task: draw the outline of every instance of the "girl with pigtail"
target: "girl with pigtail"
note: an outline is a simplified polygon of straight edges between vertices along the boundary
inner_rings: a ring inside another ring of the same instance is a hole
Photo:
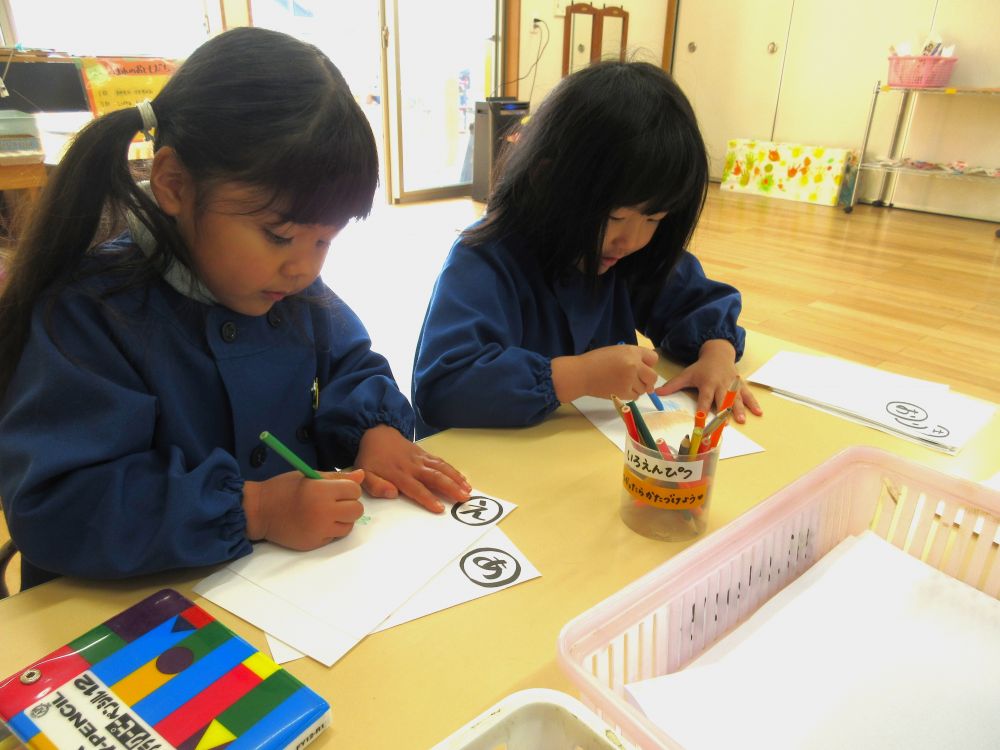
[[[0,492],[11,536],[21,551],[23,589],[58,575],[113,578],[226,561],[251,553],[253,540],[267,539],[295,549],[312,549],[348,533],[362,512],[361,491],[380,497],[408,496],[435,513],[444,510],[439,498],[462,502],[471,489],[459,471],[412,443],[414,415],[358,317],[318,278],[331,242],[348,221],[368,215],[378,179],[376,147],[370,127],[337,68],[316,47],[265,29],[239,28],[207,41],[184,62],[153,101],[102,116],[80,131],[45,190],[30,225],[16,247],[0,302]],[[127,147],[138,131],[153,135],[154,153],[149,184],[136,183],[128,170]],[[309,480],[259,441],[262,431],[271,431],[323,475]],[[103,225],[129,227],[116,237],[97,237]]]

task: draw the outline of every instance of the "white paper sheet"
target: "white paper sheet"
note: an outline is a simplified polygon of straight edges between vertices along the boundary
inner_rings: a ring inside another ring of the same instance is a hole
[[[957,453],[994,414],[995,405],[952,392],[947,385],[907,377],[835,358],[782,351],[778,353],[747,379],[753,382],[770,387],[774,392],[805,404],[951,454]]]
[[[387,629],[441,610],[483,597],[535,578],[541,575],[519,549],[499,527],[495,527],[481,537],[456,558],[451,561],[430,581],[376,628],[376,632]]]
[[[266,640],[271,656],[272,660],[279,664],[283,664],[304,657],[304,654],[268,633],[265,633]]]
[[[612,402],[608,399],[585,396],[572,402],[590,422],[620,449],[624,451],[626,435],[626,429]],[[661,398],[665,412],[679,412],[691,416],[688,421],[664,429],[655,433],[654,437],[663,437],[672,448],[678,446],[685,434],[691,432],[696,405],[696,400],[687,393],[682,392]],[[720,444],[720,459],[762,452],[764,448],[734,428],[731,420],[726,426]],[[637,403],[645,417],[655,418],[657,411],[647,397],[643,396]]]
[[[539,572],[499,527],[493,527],[465,550],[376,628],[374,633],[453,606],[489,595],[540,576]],[[270,634],[265,634],[274,662],[285,663],[304,655]]]
[[[982,482],[984,485],[993,489],[1000,490],[1000,471],[992,477]]]
[[[648,716],[688,750],[726,747],[813,750],[840,748],[1000,748],[1000,713],[995,710],[1000,688],[1000,602],[898,550],[868,531],[825,557],[695,662],[677,673],[627,685],[626,692]]]
[[[311,552],[296,552],[268,543],[257,544],[253,553],[200,582],[195,591],[289,645],[329,666],[349,650],[442,569],[450,561],[517,506],[474,490],[472,498],[464,504],[452,506],[441,515],[433,514],[408,500],[363,499],[369,522],[355,527],[349,536]]]

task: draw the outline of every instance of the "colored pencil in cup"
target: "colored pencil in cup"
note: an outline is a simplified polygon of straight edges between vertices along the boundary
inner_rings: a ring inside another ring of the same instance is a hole
[[[704,428],[702,436],[703,441],[713,435],[729,418],[732,412],[732,406],[719,411],[716,415]]]
[[[630,407],[641,442],[648,448],[656,451],[656,443],[645,422],[638,407],[634,401],[630,401],[627,405]]]
[[[627,405],[623,405],[621,412],[627,431],[632,440],[641,444],[643,443],[638,432],[637,427],[631,407]]]
[[[616,395],[612,394],[610,398],[616,410],[621,417],[622,415],[622,410],[625,405],[623,401],[618,397]]]
[[[731,385],[724,397],[721,407],[722,410],[732,407],[733,404],[741,386],[741,377],[738,375]]]
[[[697,410],[695,417],[695,424],[691,436],[691,442],[688,456],[693,457],[697,455],[701,442],[707,416],[705,411]]]
[[[678,448],[677,452],[678,456],[682,456],[688,454],[690,450],[691,440],[689,435],[685,435]]]
[[[660,453],[665,459],[673,461],[675,458],[664,438],[658,438],[655,440],[656,446]]]

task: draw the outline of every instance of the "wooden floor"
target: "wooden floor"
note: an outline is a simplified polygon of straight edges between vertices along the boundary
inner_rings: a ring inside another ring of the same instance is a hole
[[[861,363],[912,376],[949,383],[954,390],[1000,403],[1000,240],[995,236],[996,224],[859,204],[850,216],[838,209],[721,192],[713,188],[692,246],[711,276],[726,280],[740,289],[744,296],[743,326]]]
[[[997,226],[984,222],[860,205],[849,216],[838,209],[722,192],[714,184],[692,245],[710,276],[734,284],[744,294],[743,326],[848,359],[903,374],[948,383],[954,390],[1000,403],[1000,240],[993,236]],[[366,224],[345,232],[336,242],[323,277],[355,308],[369,327],[377,348],[387,354],[403,390],[408,393],[414,341],[433,280],[454,235],[481,213],[482,205],[461,200],[378,208]],[[384,284],[378,295],[371,294],[373,277]],[[6,576],[10,583],[20,578],[14,567]],[[0,516],[0,541],[7,536]]]

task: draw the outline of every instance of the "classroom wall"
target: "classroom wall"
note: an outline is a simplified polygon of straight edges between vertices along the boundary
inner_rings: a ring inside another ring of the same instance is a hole
[[[555,0],[521,0],[519,76],[525,77],[518,83],[518,99],[529,99],[534,110],[548,92],[561,79],[562,51],[565,15],[560,9],[568,3]],[[631,58],[646,61],[658,65],[662,63],[663,44],[667,5],[666,0],[623,0],[606,4],[621,7],[630,13],[627,43],[627,53]],[[545,41],[545,30],[532,31],[532,18],[538,18],[548,26],[549,40],[543,52],[536,71],[532,69],[539,51],[540,41]]]
[[[881,8],[856,1],[840,5],[803,1],[794,5],[792,31],[801,38],[788,41],[817,48],[815,71],[784,71],[776,138],[858,149],[875,80],[887,78],[889,43],[937,32],[946,43],[956,43],[958,60],[951,84],[961,86],[1000,87],[1000,47],[995,38],[1000,24],[1000,3],[995,0],[941,0],[901,5],[906,11],[885,18]],[[905,121],[908,146],[904,155],[934,162],[962,161],[979,166],[1000,168],[1000,96],[954,97],[920,95],[912,117]],[[519,76],[518,96],[536,107],[561,76],[563,16],[561,0],[521,0]],[[1000,222],[1000,179],[958,180],[945,178],[901,177],[891,198],[895,206]],[[662,61],[667,4],[666,0],[620,0],[617,4],[630,11],[628,49],[631,56],[660,65]],[[869,158],[885,155],[891,135],[897,94],[881,98],[868,150]],[[878,59],[870,83],[845,89],[840,71],[858,68],[861,53]],[[859,194],[861,201],[877,197],[881,178],[866,172]],[[532,18],[539,18],[548,25],[549,40],[536,69],[532,70],[544,31],[532,31]],[[824,101],[822,108],[804,105],[798,116],[787,107],[788,101]],[[679,0],[681,15],[685,5],[717,0]],[[769,0],[739,0],[763,8]],[[715,6],[724,13],[725,2]]]

